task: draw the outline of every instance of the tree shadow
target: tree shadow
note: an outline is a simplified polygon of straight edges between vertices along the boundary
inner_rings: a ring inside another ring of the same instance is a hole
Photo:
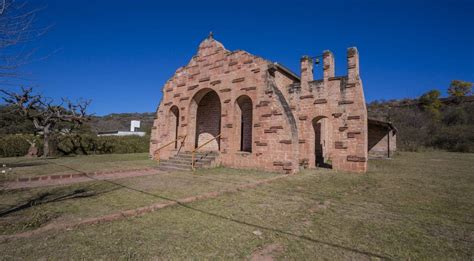
[[[39,194],[23,203],[18,204],[6,209],[0,211],[0,218],[32,207],[51,203],[74,199],[91,197],[111,192],[121,188],[120,187],[116,187],[111,189],[102,191],[96,191],[84,189],[77,189],[71,192],[61,193],[54,193],[48,192]]]
[[[37,166],[46,165],[49,163],[45,162],[39,161],[33,161],[35,162],[11,163],[0,163],[0,165],[6,165],[6,167],[11,168],[15,168],[28,167]]]

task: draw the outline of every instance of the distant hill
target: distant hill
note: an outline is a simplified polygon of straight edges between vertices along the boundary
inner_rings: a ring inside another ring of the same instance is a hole
[[[93,131],[97,132],[106,131],[114,131],[118,130],[123,131],[128,131],[130,128],[130,122],[133,120],[137,120],[141,121],[141,127],[136,131],[144,131],[150,133],[153,122],[156,113],[147,113],[114,113],[103,116],[93,116],[89,123]]]
[[[155,113],[115,113],[103,116],[93,116],[91,120],[88,124],[90,125],[92,131],[96,132],[107,131],[118,131],[116,130],[126,131],[130,129],[130,121],[135,120],[141,121],[141,127],[136,131],[143,131],[150,133],[155,115]],[[0,104],[0,135],[27,133],[34,133],[35,129],[32,122],[21,117],[12,107],[3,105]]]

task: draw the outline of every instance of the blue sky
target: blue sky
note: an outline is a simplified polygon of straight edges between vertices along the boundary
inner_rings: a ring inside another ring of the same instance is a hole
[[[52,97],[89,98],[93,100],[91,112],[101,115],[116,112],[153,112],[161,99],[161,87],[179,66],[185,65],[196,51],[198,44],[213,30],[215,38],[230,50],[241,49],[285,65],[299,74],[299,60],[302,55],[320,55],[324,49],[332,50],[336,58],[336,75],[346,74],[346,48],[356,45],[360,52],[361,73],[367,100],[415,97],[430,89],[437,88],[444,92],[452,79],[474,81],[474,0],[431,1],[309,1],[161,1],[105,0],[99,1],[31,0],[30,5],[45,7],[37,20],[43,25],[53,25],[50,31],[34,43],[38,59],[23,68],[29,79],[29,83],[37,87],[42,93]]]

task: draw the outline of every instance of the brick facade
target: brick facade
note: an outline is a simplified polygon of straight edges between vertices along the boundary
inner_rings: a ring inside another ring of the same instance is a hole
[[[181,137],[186,137],[182,146],[168,146],[160,151],[160,158],[166,159],[182,151],[192,151],[195,147],[221,134],[219,139],[208,144],[202,150],[219,151],[218,163],[224,166],[239,168],[251,168],[290,173],[295,173],[301,168],[320,166],[330,166],[334,169],[355,172],[363,172],[367,170],[368,145],[367,114],[362,84],[359,74],[359,55],[356,48],[349,48],[347,52],[348,76],[336,77],[333,53],[327,50],[323,54],[323,79],[313,79],[313,60],[308,57],[301,58],[301,78],[284,67],[243,51],[228,51],[217,41],[208,36],[199,46],[197,53],[186,66],[179,68],[163,88],[163,98],[158,108],[151,139],[150,154],[154,156],[157,148],[170,142],[176,138],[176,133]],[[180,121],[176,126],[176,118]],[[175,108],[179,109],[178,116]]]

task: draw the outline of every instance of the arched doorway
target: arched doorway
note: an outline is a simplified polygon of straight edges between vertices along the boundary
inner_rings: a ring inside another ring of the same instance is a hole
[[[195,149],[196,148],[211,140],[212,141],[205,145],[199,150],[203,151],[219,151],[220,139],[212,139],[218,136],[221,132],[221,103],[218,94],[214,91],[210,89],[205,89],[197,93],[194,98],[194,102],[197,104],[196,115]]]
[[[317,117],[313,119],[312,124],[314,132],[314,162],[316,167],[332,168],[328,160],[327,146],[330,144],[329,137],[330,132],[328,123],[328,119],[325,117]]]
[[[170,133],[173,140],[177,140],[178,139],[179,121],[179,110],[177,106],[172,106],[170,109],[169,115],[169,119]],[[174,146],[176,150],[178,146],[178,141],[175,141],[175,142]]]
[[[239,138],[239,151],[252,152],[252,124],[253,110],[251,98],[245,95],[241,95],[236,101],[236,111],[235,113],[236,131]]]

